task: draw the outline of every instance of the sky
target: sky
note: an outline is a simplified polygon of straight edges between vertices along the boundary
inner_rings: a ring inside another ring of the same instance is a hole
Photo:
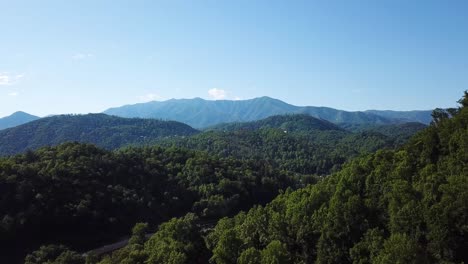
[[[369,0],[285,1],[268,0],[204,1],[77,0],[73,1],[0,0],[0,116],[5,116],[19,110],[41,116],[52,114],[101,112],[107,108],[155,100],[199,97],[212,100],[243,100],[267,95],[295,105],[325,106],[347,110],[385,109],[398,110],[431,109],[438,107],[454,107],[468,85],[468,1]]]

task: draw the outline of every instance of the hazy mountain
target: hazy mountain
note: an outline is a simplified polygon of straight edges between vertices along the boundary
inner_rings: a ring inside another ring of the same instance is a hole
[[[395,119],[407,122],[417,122],[425,124],[429,124],[432,120],[431,116],[432,110],[424,110],[402,111],[380,110],[367,110],[366,113],[370,113],[384,117],[388,118]]]
[[[187,125],[174,121],[164,121],[152,119],[123,118],[101,114],[90,114],[86,115],[63,115],[44,118],[15,127],[0,131],[0,155],[6,155],[19,153],[29,149],[36,149],[43,146],[57,145],[64,142],[73,141],[92,143],[104,148],[111,149],[117,148],[128,145],[139,145],[152,143],[159,139],[174,136],[185,136],[197,133],[198,131]]]
[[[135,117],[158,118],[174,120],[186,123],[194,127],[201,128],[223,123],[253,121],[265,118],[270,116],[291,113],[301,113],[310,115],[336,123],[344,122],[357,123],[375,123],[380,124],[393,123],[390,119],[369,113],[361,112],[350,112],[324,107],[302,107],[291,105],[279,100],[267,97],[254,98],[256,99],[234,101],[226,100],[212,101],[199,98],[191,99],[170,100],[161,102],[152,102],[125,106],[106,110],[105,113],[125,117]]]
[[[21,111],[18,111],[9,116],[1,118],[0,119],[0,130],[21,125],[25,123],[39,119],[40,117],[32,115],[29,114]]]
[[[381,115],[370,112],[352,112],[323,107],[304,106],[304,107],[291,105],[279,100],[267,97],[254,98],[256,99],[230,101],[232,100],[220,100],[216,101],[206,100],[200,98],[190,99],[175,99],[159,102],[156,101],[108,109],[103,113],[124,117],[157,118],[161,119],[174,120],[188,124],[196,128],[204,128],[222,123],[254,121],[275,115],[298,113],[306,114],[335,123],[351,123],[358,124],[362,123],[381,124],[399,123],[405,118],[411,118],[411,115],[406,115],[405,112],[392,112],[392,117],[387,117],[388,113]]]

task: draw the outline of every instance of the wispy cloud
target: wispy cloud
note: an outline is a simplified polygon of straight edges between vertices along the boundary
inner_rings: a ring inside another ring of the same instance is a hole
[[[11,91],[13,92],[8,93],[8,96],[15,97],[19,95],[19,92],[15,91]]]
[[[6,72],[1,72],[0,75],[0,85],[7,86],[13,85],[20,81],[24,76],[24,74],[13,74]]]
[[[72,59],[77,60],[82,60],[90,58],[93,58],[94,56],[93,54],[89,53],[77,53],[72,56]]]
[[[228,92],[224,90],[216,88],[211,88],[213,89],[208,90],[208,94],[211,99],[218,100],[222,100],[227,98]]]
[[[145,95],[139,96],[137,96],[138,100],[141,102],[147,102],[152,101],[159,100],[163,99],[163,97],[157,94],[153,93],[150,93]]]

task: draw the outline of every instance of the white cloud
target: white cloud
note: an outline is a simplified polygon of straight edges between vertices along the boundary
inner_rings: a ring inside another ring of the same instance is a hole
[[[234,97],[234,100],[238,101],[236,100],[242,100],[242,98],[238,96],[235,96],[237,97]]]
[[[9,76],[4,74],[0,74],[0,85],[9,85],[10,81],[10,77]]]
[[[72,59],[77,60],[82,60],[94,57],[94,55],[89,53],[77,53],[72,56]]]
[[[157,100],[161,100],[163,98],[159,95],[154,93],[150,93],[142,96],[137,96],[138,100],[141,102],[148,102]]]
[[[7,86],[16,84],[20,79],[24,77],[24,74],[11,74],[7,72],[3,72],[1,73],[0,74],[0,85],[2,85]]]
[[[15,91],[8,93],[8,97],[9,96],[15,97],[19,95],[19,93]]]
[[[209,90],[208,89],[208,94],[211,99],[218,100],[222,100],[226,98],[228,93],[227,92],[227,91],[220,89],[214,88]]]

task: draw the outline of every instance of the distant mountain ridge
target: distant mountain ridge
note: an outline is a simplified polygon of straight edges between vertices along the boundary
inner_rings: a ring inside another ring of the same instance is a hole
[[[0,118],[0,130],[17,126],[29,122],[39,119],[41,117],[36,116],[20,111],[18,111],[6,117]]]
[[[293,114],[306,114],[335,123],[342,123],[361,124],[365,123],[374,124],[386,124],[406,122],[410,121],[414,122],[429,123],[431,111],[358,111],[352,112],[325,107],[303,106],[297,106],[286,103],[280,100],[264,96],[247,100],[222,100],[212,101],[199,98],[189,99],[173,99],[165,101],[156,101],[107,109],[104,113],[124,117],[154,118],[179,121],[199,129],[217,125],[223,123],[255,121],[276,115]]]
[[[151,144],[160,139],[175,136],[188,136],[198,133],[197,130],[185,124],[174,121],[164,121],[152,119],[124,118],[102,114],[89,114],[85,115],[61,115],[44,118],[11,128],[0,131],[0,155],[10,155],[20,153],[30,149],[33,150],[45,146],[51,146],[60,144],[65,142],[72,141],[91,143],[107,149],[113,149],[129,145],[138,145]]]
[[[403,111],[381,110],[367,110],[364,112],[375,114],[383,117],[400,120],[406,122],[417,122],[428,125],[432,120],[432,116],[431,115],[432,111],[426,110],[421,110]]]

